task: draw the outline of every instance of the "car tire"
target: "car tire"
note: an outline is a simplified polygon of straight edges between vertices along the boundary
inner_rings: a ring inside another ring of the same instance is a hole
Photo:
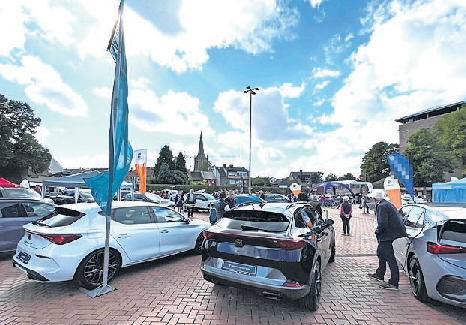
[[[331,255],[328,261],[329,263],[333,263],[335,260],[336,249],[335,246],[335,242],[334,242],[331,247]]]
[[[416,257],[413,256],[409,261],[409,266],[408,273],[413,295],[415,296],[415,298],[422,302],[426,302],[429,301],[429,297],[428,297],[425,285],[424,278],[419,262]]]
[[[193,254],[198,255],[200,255],[204,239],[203,233],[201,233],[197,238],[195,243],[195,247],[193,249]]]
[[[321,266],[319,261],[316,261],[315,265],[312,270],[310,274],[310,292],[299,300],[300,305],[306,309],[311,311],[315,311],[318,309],[321,296]]]
[[[90,290],[97,288],[103,281],[104,247],[88,254],[81,262],[78,267],[75,274],[74,279],[80,286]],[[108,283],[112,280],[119,270],[121,266],[121,256],[115,249],[109,249],[109,260]]]

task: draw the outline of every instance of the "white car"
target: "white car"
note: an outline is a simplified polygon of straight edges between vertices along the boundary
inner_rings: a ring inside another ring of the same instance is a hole
[[[196,192],[195,195],[196,200],[194,208],[198,210],[209,210],[215,207],[216,201],[216,199],[211,195],[207,193],[203,192]]]
[[[80,285],[88,289],[94,289],[102,283],[102,277],[106,218],[96,203],[81,203],[56,207],[53,213],[24,226],[25,234],[19,243],[13,259],[13,265],[25,272],[30,279],[54,282],[74,279]],[[211,225],[207,222],[196,219],[192,220],[167,207],[148,202],[129,201],[113,202],[110,235],[109,280],[113,278],[120,268],[190,250],[199,253],[203,240],[203,231]]]

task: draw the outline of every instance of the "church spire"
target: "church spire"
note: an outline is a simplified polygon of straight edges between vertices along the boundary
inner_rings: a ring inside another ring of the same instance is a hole
[[[202,139],[202,130],[200,134],[199,146],[199,150],[198,155],[200,155],[204,156],[203,140]]]

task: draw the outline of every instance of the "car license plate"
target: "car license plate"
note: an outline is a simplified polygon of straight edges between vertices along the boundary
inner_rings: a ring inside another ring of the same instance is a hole
[[[31,257],[32,256],[24,252],[19,252],[17,258],[25,264],[28,264],[29,261]]]
[[[223,269],[228,271],[252,276],[256,275],[256,267],[254,266],[247,265],[235,263],[227,261],[224,261],[222,268]]]

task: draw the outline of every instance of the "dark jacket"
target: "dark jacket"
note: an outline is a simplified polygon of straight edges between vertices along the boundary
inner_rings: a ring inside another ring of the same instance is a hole
[[[389,202],[383,199],[382,199],[376,208],[377,224],[378,224],[375,233],[378,241],[392,241],[398,238],[405,237],[406,235],[406,230],[402,220],[396,208]]]
[[[228,197],[225,200],[225,201],[229,206],[230,210],[231,209],[236,205],[236,198],[232,198]]]
[[[224,199],[220,199],[216,204],[217,220],[219,220],[224,217],[223,216],[225,212],[225,208],[227,204],[227,203]]]
[[[340,217],[346,217],[348,214],[350,219],[352,216],[352,204],[347,201],[345,201],[341,204],[340,213]],[[344,211],[344,215],[343,213]]]
[[[190,200],[190,194],[189,192],[186,196],[186,200],[185,203],[188,204],[195,204],[196,202],[196,198],[194,193],[193,196],[192,200]]]

